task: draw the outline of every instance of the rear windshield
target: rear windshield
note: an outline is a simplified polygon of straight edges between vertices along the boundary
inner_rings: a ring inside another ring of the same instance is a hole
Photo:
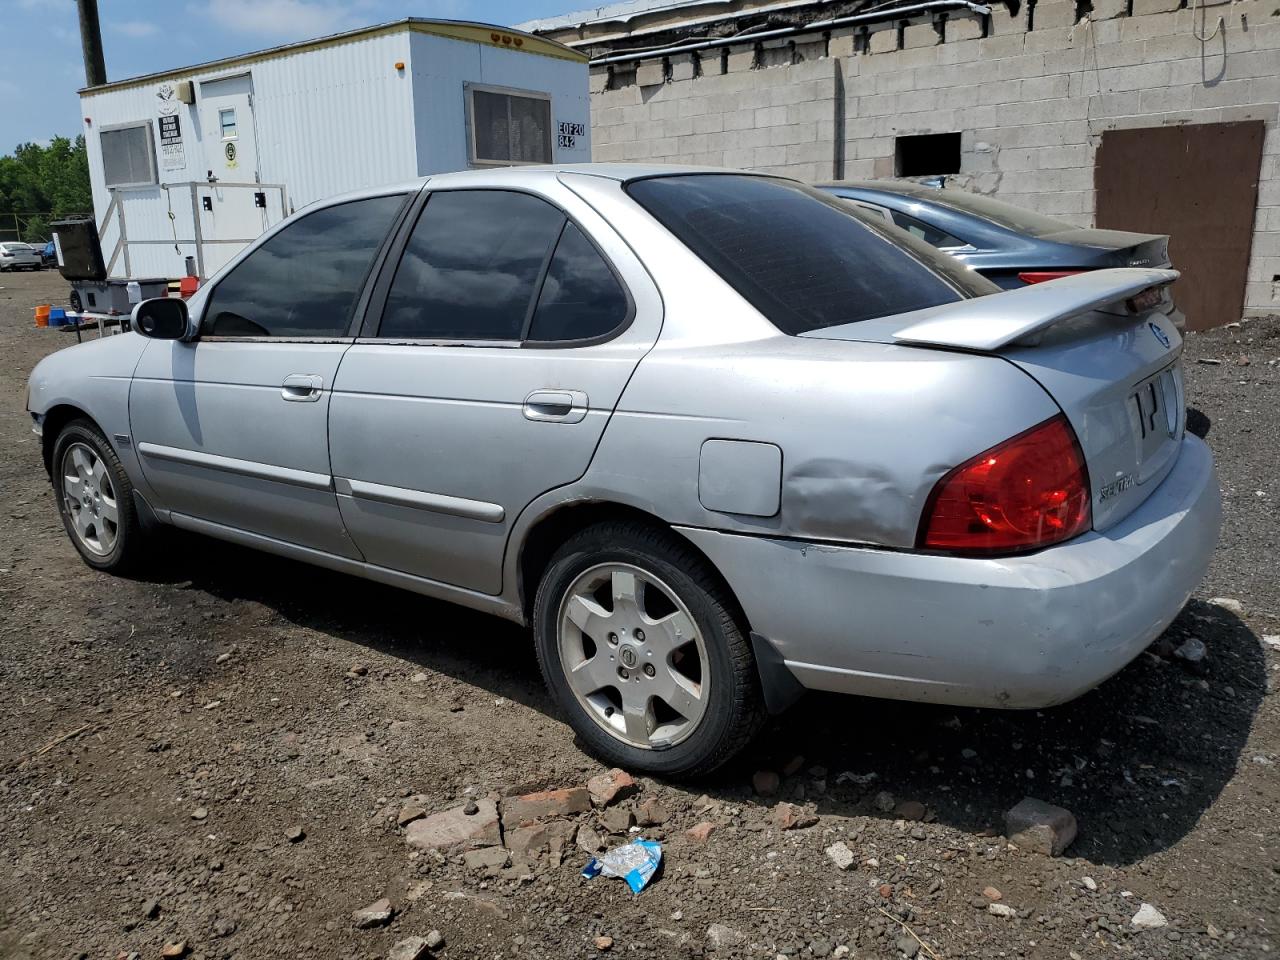
[[[29,250],[33,249],[29,244],[22,242],[8,242],[0,245],[0,247],[11,251],[16,250]]]
[[[1010,230],[1035,237],[1042,237],[1076,229],[1075,225],[985,196],[958,190],[938,190],[922,197],[927,201],[965,213],[974,215]]]
[[[630,183],[629,194],[785,334],[794,334],[912,311],[991,292],[992,286],[960,263],[890,226],[875,224],[839,200],[795,182],[765,177],[728,174],[698,174],[651,178]]]

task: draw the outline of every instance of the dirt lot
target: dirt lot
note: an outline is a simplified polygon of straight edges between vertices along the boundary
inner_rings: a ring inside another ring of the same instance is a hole
[[[616,880],[579,878],[601,811],[569,817],[580,837],[563,852],[490,865],[409,849],[397,816],[414,802],[432,814],[480,797],[579,785],[601,771],[552,712],[524,630],[449,606],[194,537],[173,538],[156,574],[128,581],[84,567],[63,534],[24,407],[26,374],[42,355],[70,344],[68,335],[32,328],[32,306],[60,297],[62,281],[51,273],[0,277],[0,697],[0,958],[158,957],[168,943],[205,958],[386,957],[398,941],[440,930],[440,957],[594,957],[609,936],[611,953],[640,956],[861,957],[1260,957],[1280,944],[1280,567],[1277,557],[1280,451],[1280,321],[1258,321],[1190,339],[1189,400],[1208,417],[1225,495],[1226,525],[1209,580],[1160,643],[1100,689],[1065,707],[1034,713],[997,713],[812,696],[774,723],[743,759],[702,784],[644,783],[624,809],[655,798],[668,816],[644,835],[664,840],[665,871],[638,897]],[[1056,860],[1010,847],[1002,837],[1004,811],[1028,794],[1071,809],[1079,820],[1079,838]],[[398,911],[388,925],[357,929],[351,913],[386,896]],[[790,771],[774,798],[757,796],[751,779],[758,770]],[[783,832],[774,822],[785,799],[817,823]],[[1163,913],[1168,926],[1143,931],[1130,923],[1144,902]],[[1194,636],[1208,651],[1197,664],[1170,653]],[[841,840],[855,856],[842,872],[823,851]],[[700,821],[716,827],[702,843],[685,833]]]

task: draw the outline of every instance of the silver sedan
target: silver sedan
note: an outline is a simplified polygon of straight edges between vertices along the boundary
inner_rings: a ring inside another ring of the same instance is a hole
[[[464,172],[338,198],[304,209],[250,246],[189,300],[148,300],[135,310],[132,333],[62,350],[32,372],[29,405],[70,540],[90,566],[113,571],[145,559],[149,531],[167,524],[416,591],[530,625],[546,683],[581,740],[608,762],[661,774],[692,775],[720,765],[805,689],[988,707],[1033,708],[1073,699],[1127,664],[1168,625],[1202,577],[1218,534],[1220,503],[1213,463],[1203,442],[1185,433],[1181,348],[1167,270],[1105,270],[1006,292],[910,236],[792,180],[730,171],[593,165]]]

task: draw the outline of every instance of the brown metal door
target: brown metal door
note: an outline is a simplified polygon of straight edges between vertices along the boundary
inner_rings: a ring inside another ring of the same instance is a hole
[[[1190,329],[1205,329],[1241,319],[1252,237],[1265,124],[1260,121],[1184,125],[1105,131],[1096,158],[1097,227],[1170,235],[1170,260],[1182,274],[1174,293]]]

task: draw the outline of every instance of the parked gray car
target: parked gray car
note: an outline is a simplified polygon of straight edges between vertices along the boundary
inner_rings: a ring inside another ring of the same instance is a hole
[[[1092,270],[1119,267],[1169,268],[1168,236],[1080,227],[988,196],[957,189],[939,189],[900,179],[823,184],[820,188],[859,206],[957,258],[1005,290]]]
[[[0,243],[0,271],[9,270],[40,270],[42,266],[42,258],[39,250],[29,244],[22,242],[7,241]]]
[[[1003,293],[947,256],[815,189],[773,176],[660,167],[588,166],[462,172],[314,204],[265,234],[189,300],[149,300],[135,308],[133,333],[75,346],[44,359],[31,374],[29,404],[68,535],[89,566],[114,571],[145,558],[149,529],[170,525],[417,591],[530,625],[545,680],[582,742],[608,762],[670,776],[708,771],[745,745],[768,711],[782,710],[804,689],[989,707],[1041,707],[1074,698],[1122,668],[1164,629],[1202,578],[1219,530],[1219,490],[1207,446],[1185,432],[1180,336],[1170,315],[1171,270],[1104,270]]]

